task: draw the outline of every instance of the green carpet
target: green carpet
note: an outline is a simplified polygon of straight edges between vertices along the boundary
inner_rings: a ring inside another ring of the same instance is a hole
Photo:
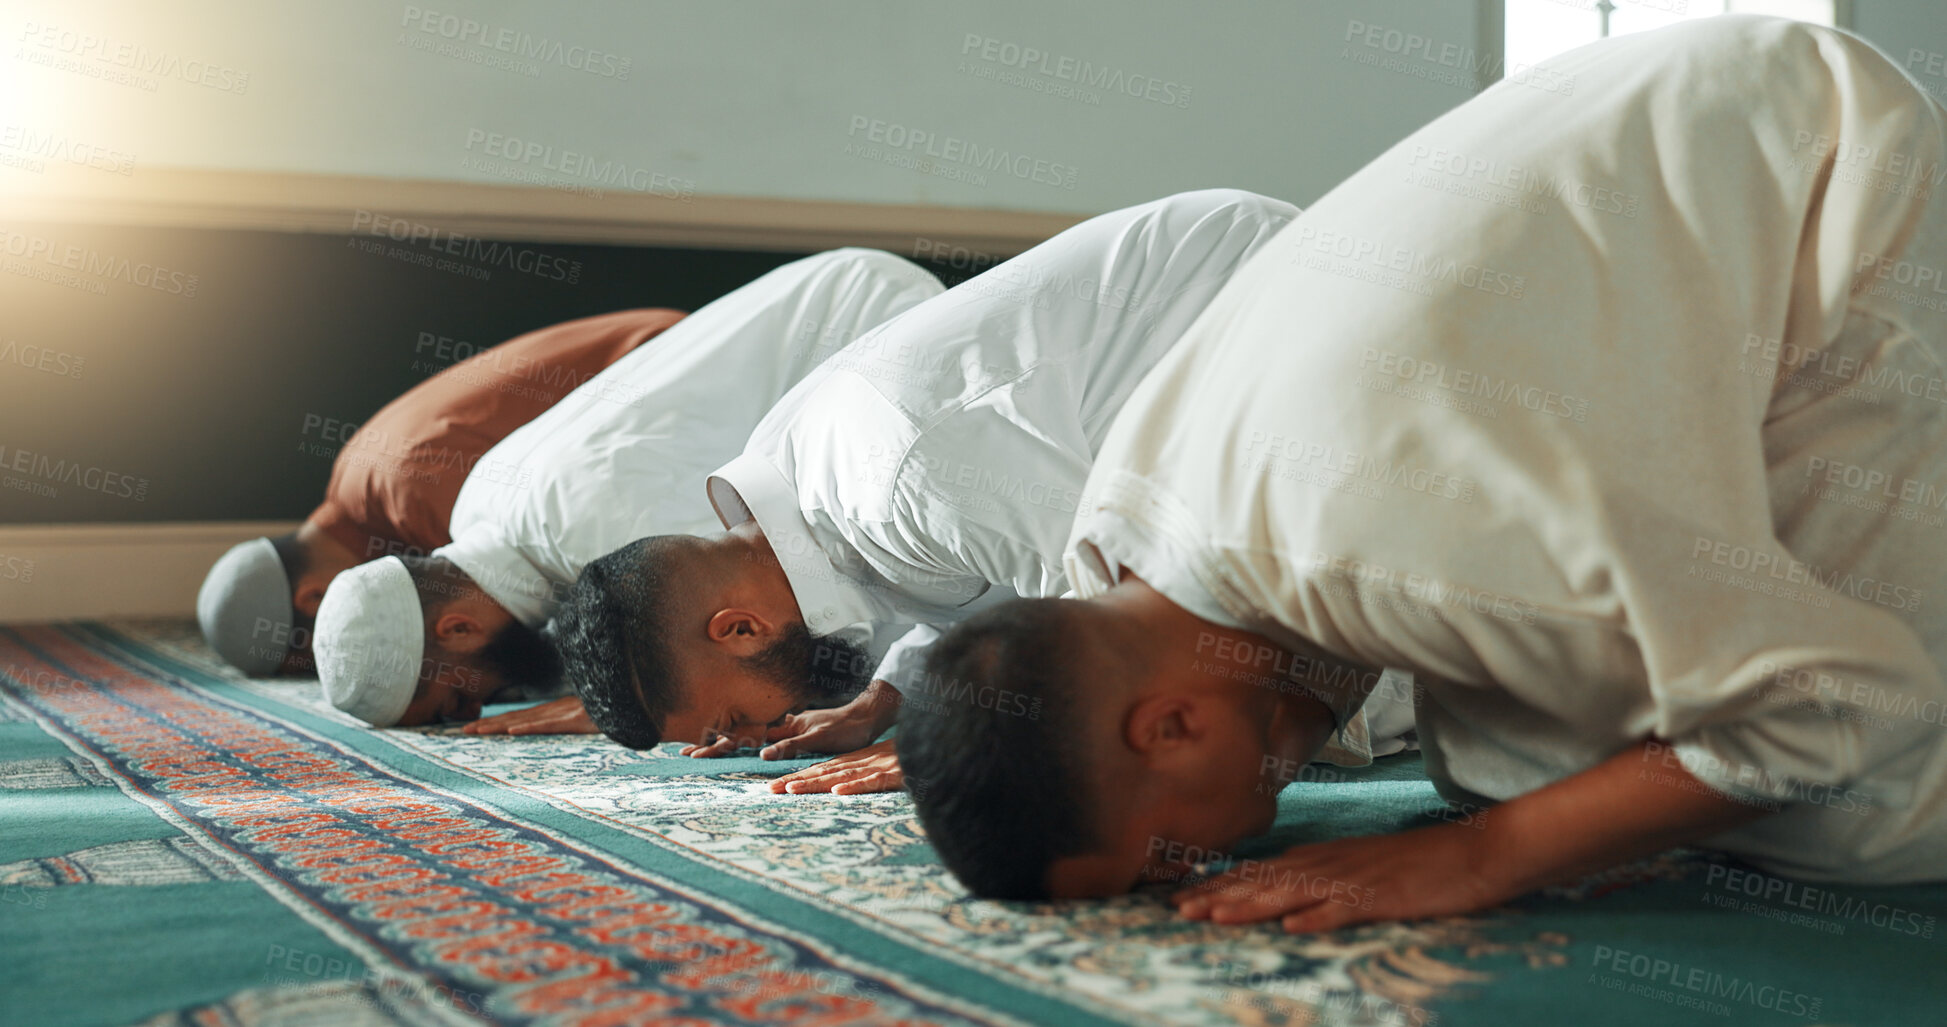
[[[933,858],[905,796],[774,796],[764,783],[807,762],[693,761],[665,749],[637,754],[588,737],[490,738],[440,731],[366,731],[320,704],[315,683],[242,681],[215,663],[184,623],[0,628],[0,1022],[27,1024],[647,1023],[906,1024],[1020,1023],[1345,1024],[1937,1024],[1937,918],[1947,914],[1947,888],[1811,890],[1693,854],[1673,853],[1478,916],[1368,926],[1310,938],[1176,920],[1154,893],[1099,904],[1004,904],[969,900]],[[1355,772],[1319,767],[1284,794],[1276,832],[1242,854],[1261,855],[1293,842],[1465,817],[1439,802],[1410,755]]]

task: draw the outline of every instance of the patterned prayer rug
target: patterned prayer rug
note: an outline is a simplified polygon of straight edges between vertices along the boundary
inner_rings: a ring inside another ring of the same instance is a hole
[[[0,628],[0,1021],[23,1024],[588,1024],[1472,1024],[1942,1023],[1938,918],[1947,915],[1947,888],[1822,889],[1770,877],[1718,860],[1675,852],[1481,916],[1374,925],[1310,938],[1175,920],[1156,892],[1098,904],[1004,904],[969,900],[935,860],[904,796],[772,796],[765,782],[810,761],[691,760],[666,749],[636,754],[591,737],[474,738],[448,730],[367,731],[322,704],[315,683],[243,681],[216,663],[185,623]],[[1441,804],[1410,755],[1355,772],[1316,766],[1284,794],[1277,830],[1246,856],[1305,840],[1492,815]]]

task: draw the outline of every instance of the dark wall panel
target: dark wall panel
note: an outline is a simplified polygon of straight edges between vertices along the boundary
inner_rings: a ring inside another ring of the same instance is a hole
[[[467,352],[549,323],[628,307],[666,306],[692,310],[799,254],[517,243],[442,249],[375,237],[0,223],[0,523],[132,522],[302,518],[317,503],[335,448],[323,421],[356,421]]]

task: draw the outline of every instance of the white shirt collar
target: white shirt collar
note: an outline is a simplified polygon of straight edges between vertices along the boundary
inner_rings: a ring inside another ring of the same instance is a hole
[[[709,499],[726,529],[754,519],[765,536],[786,575],[809,632],[818,636],[831,635],[846,627],[877,619],[865,589],[837,568],[813,536],[801,510],[794,486],[779,470],[760,456],[744,453],[722,467],[706,481]]]

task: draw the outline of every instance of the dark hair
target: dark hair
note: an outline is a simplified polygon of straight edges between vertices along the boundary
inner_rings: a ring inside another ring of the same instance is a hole
[[[1046,899],[1049,869],[1056,859],[1088,851],[1097,845],[1094,821],[1083,813],[1088,804],[1072,689],[1068,599],[1021,599],[998,605],[952,627],[929,651],[924,681],[901,704],[896,741],[898,756],[926,834],[948,869],[979,898]],[[996,698],[1001,690],[1021,701]]]
[[[315,670],[314,659],[310,651],[310,641],[315,629],[315,617],[298,609],[295,600],[298,582],[313,567],[312,551],[298,540],[296,531],[268,538],[279,560],[291,590],[291,629],[279,660],[288,667],[304,671]],[[290,662],[297,656],[297,663]]]
[[[310,570],[312,563],[312,555],[308,547],[298,540],[296,531],[281,535],[268,537],[279,559],[286,576],[293,585]]]
[[[501,688],[512,685],[526,686],[547,690],[555,687],[561,681],[562,667],[559,655],[545,631],[531,628],[517,620],[510,620],[473,656],[484,671],[498,675]]]
[[[682,568],[679,554],[697,545],[693,536],[655,536],[635,541],[587,565],[555,616],[554,632],[567,679],[581,698],[589,718],[611,739],[629,748],[644,749],[662,742],[664,720],[682,701],[682,685],[674,676],[667,626],[680,612],[676,597],[695,586],[696,568]],[[744,669],[776,683],[806,705],[837,705],[857,694],[870,679],[874,667],[863,647],[842,638],[812,636],[802,620],[794,620],[762,651],[742,659]]]
[[[876,668],[867,648],[840,636],[813,636],[800,618],[782,626],[776,639],[759,652],[739,661],[743,668],[783,687],[808,707],[819,708],[842,705],[861,692]]]
[[[673,535],[639,539],[587,564],[556,612],[553,629],[565,677],[581,700],[588,716],[608,738],[630,749],[647,749],[661,742],[663,720],[675,704],[676,684],[669,673],[669,655],[660,626],[665,618],[671,576],[658,555],[672,549]]]

